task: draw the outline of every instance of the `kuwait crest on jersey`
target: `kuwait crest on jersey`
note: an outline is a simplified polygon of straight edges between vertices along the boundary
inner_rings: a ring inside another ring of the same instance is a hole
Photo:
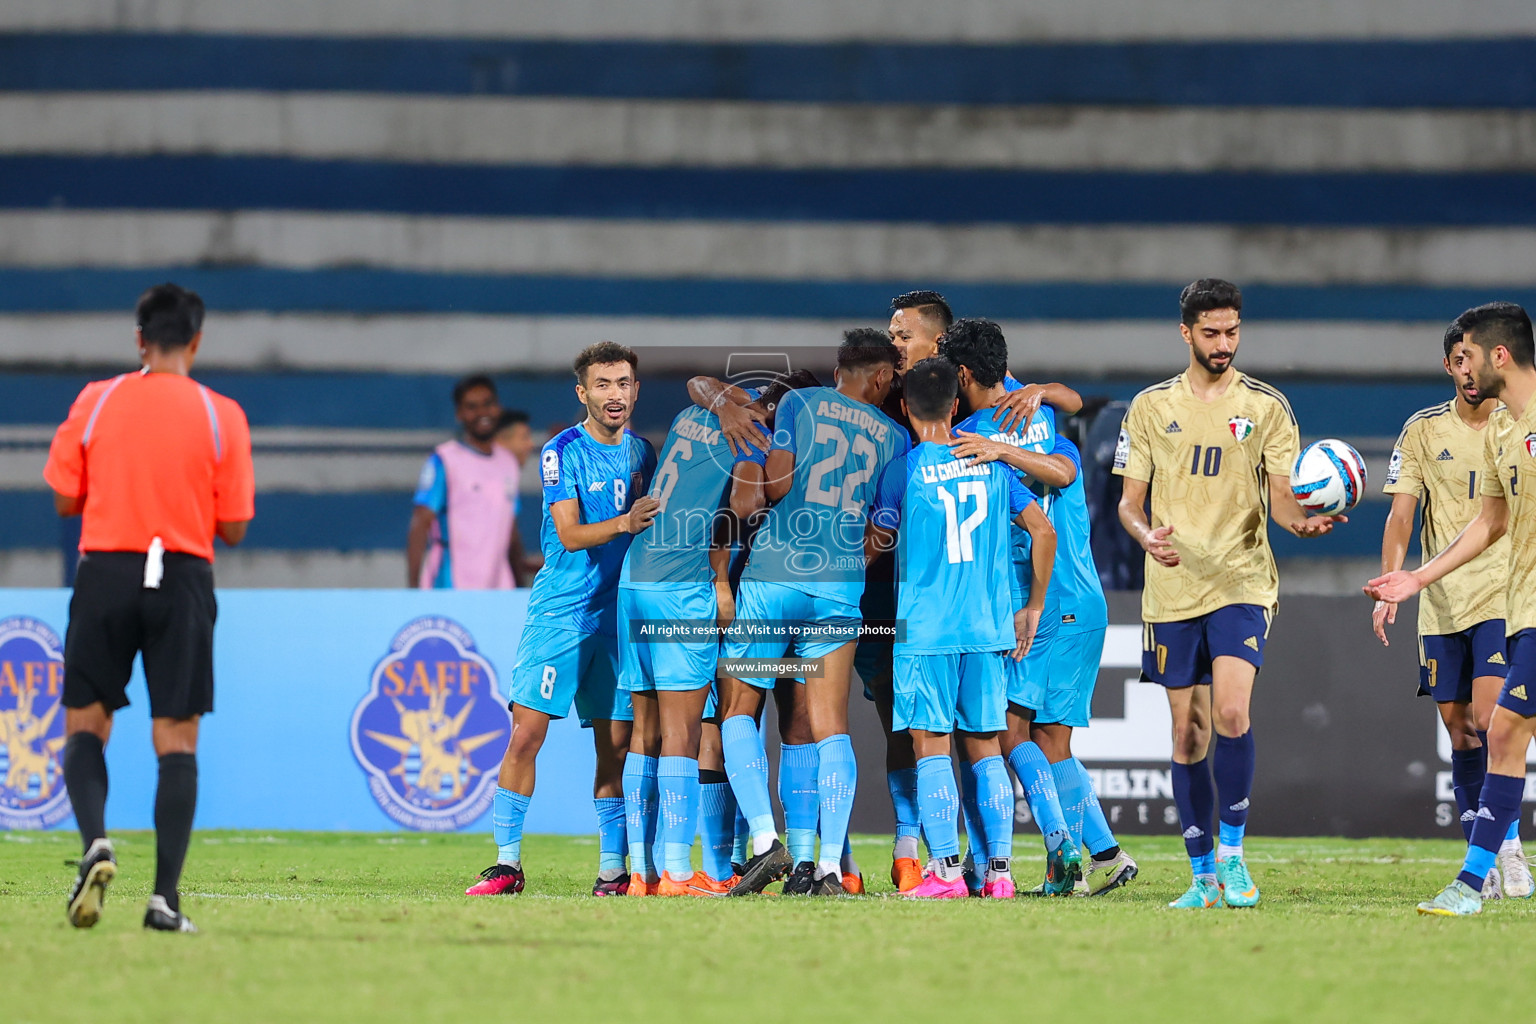
[[[1525,442],[1525,446],[1529,455],[1533,458],[1536,458],[1536,433],[1531,433],[1526,435]]]
[[[64,670],[62,647],[58,636],[48,626],[30,617],[18,616],[0,620],[0,829],[32,829],[52,827],[70,816],[71,810],[62,773],[62,753],[65,742],[65,725],[62,705]]]
[[[1251,419],[1244,417],[1234,417],[1229,420],[1229,428],[1235,439],[1239,442],[1245,441],[1254,431],[1255,425]]]
[[[385,814],[406,828],[427,831],[448,831],[465,827],[480,818],[491,805],[499,766],[511,728],[511,718],[499,693],[495,669],[477,650],[469,632],[455,621],[439,616],[427,616],[410,621],[392,639],[389,651],[373,669],[368,692],[353,713],[350,741],[357,761],[367,774],[370,792]]]

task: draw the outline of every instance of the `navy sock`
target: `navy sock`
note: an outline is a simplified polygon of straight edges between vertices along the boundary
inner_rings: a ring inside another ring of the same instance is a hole
[[[1172,762],[1172,784],[1187,852],[1192,863],[1201,862],[1215,850],[1210,829],[1215,809],[1216,794],[1207,760],[1188,765]]]
[[[1451,778],[1454,797],[1459,811],[1459,820],[1466,840],[1470,842],[1480,800],[1480,796],[1485,778],[1485,752],[1481,749],[1453,750],[1451,756]]]
[[[1457,878],[1479,893],[1488,873],[1496,861],[1498,849],[1508,834],[1510,823],[1518,818],[1525,785],[1524,779],[1490,773],[1486,776],[1476,821],[1474,825],[1463,868]]]
[[[1211,762],[1216,790],[1220,798],[1219,818],[1222,824],[1240,829],[1246,826],[1254,774],[1255,750],[1253,733],[1252,729],[1238,737],[1217,736]]]

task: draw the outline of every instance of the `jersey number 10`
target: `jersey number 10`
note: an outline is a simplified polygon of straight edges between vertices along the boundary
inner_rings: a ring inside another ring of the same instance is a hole
[[[1207,477],[1214,477],[1218,475],[1221,467],[1222,451],[1221,447],[1204,447],[1195,444],[1190,470],[1191,475],[1203,475]],[[1202,460],[1202,449],[1204,454]]]

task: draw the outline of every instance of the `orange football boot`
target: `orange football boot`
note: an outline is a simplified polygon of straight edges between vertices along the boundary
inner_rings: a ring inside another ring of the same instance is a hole
[[[717,881],[701,871],[696,871],[687,878],[677,879],[669,872],[664,872],[655,890],[655,895],[668,896],[724,897],[729,889],[729,885]]]
[[[893,863],[891,871],[892,882],[900,893],[907,893],[921,883],[923,875],[922,866],[916,858],[896,858]]]
[[[635,873],[631,875],[630,885],[626,895],[631,897],[642,896],[652,896],[658,894],[659,882],[647,882],[644,875],[640,873]]]
[[[850,895],[863,895],[865,891],[862,875],[845,872],[842,875],[842,884],[845,894]]]

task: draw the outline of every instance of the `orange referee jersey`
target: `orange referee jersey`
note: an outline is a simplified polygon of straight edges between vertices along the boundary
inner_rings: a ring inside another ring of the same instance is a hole
[[[216,523],[248,521],[254,516],[254,482],[248,422],[239,404],[179,374],[138,372],[91,383],[82,390],[53,439],[43,478],[59,494],[84,498],[80,551],[147,551],[153,538],[159,536],[165,549],[213,560]]]

